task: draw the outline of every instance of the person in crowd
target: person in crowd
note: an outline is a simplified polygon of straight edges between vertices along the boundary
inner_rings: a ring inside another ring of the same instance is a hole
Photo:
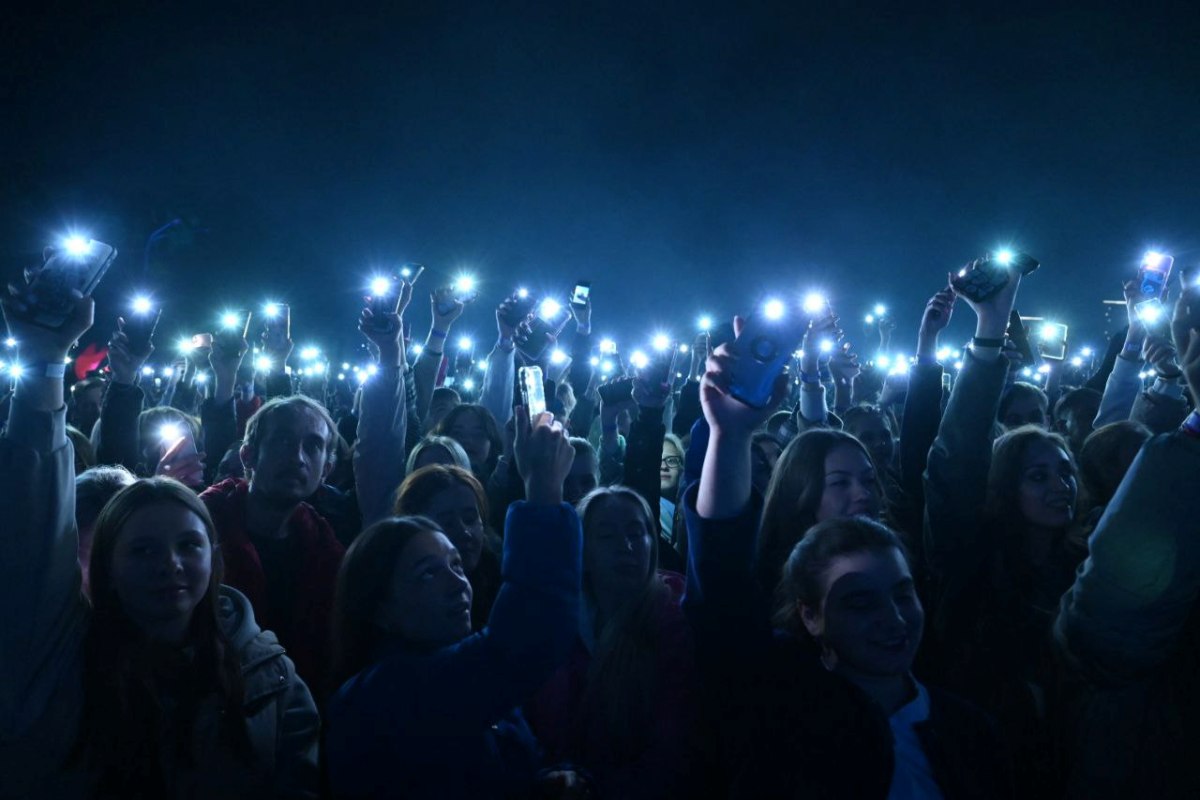
[[[95,465],[95,455],[89,438],[80,430],[68,424],[66,430],[66,435],[71,441],[74,452],[74,462],[76,475]]]
[[[576,454],[570,471],[564,483],[564,501],[575,506],[587,495],[599,486],[599,466],[597,453],[591,443],[582,437],[572,436],[570,442]]]
[[[1086,387],[1071,390],[1062,395],[1054,406],[1053,422],[1052,429],[1064,437],[1070,446],[1072,453],[1078,456],[1086,439],[1093,431],[1093,423],[1099,410],[1102,397],[1100,392]]]
[[[896,438],[891,417],[876,406],[859,405],[845,410],[841,415],[844,431],[854,436],[867,448],[877,469],[882,473],[888,473],[893,469],[896,450]]]
[[[1079,466],[1081,485],[1081,510],[1090,515],[1093,528],[1100,514],[1111,500],[1133,461],[1147,440],[1151,438],[1151,432],[1139,423],[1128,420],[1108,424],[1091,433],[1084,442],[1079,454]]]
[[[110,499],[121,490],[135,482],[136,477],[122,466],[99,466],[75,473],[75,518],[78,535],[78,561],[81,572],[81,588],[85,596],[90,596],[89,565],[95,523],[101,511]]]
[[[676,503],[679,493],[686,451],[681,440],[672,433],[666,433],[663,440],[660,467],[660,509],[659,514],[661,531],[670,531],[672,527]]]
[[[565,661],[578,630],[582,537],[576,512],[562,502],[562,486],[575,454],[561,428],[544,414],[531,424],[523,409],[517,409],[515,456],[528,498],[510,507],[504,541],[505,579],[486,627],[472,634],[471,613],[473,588],[458,550],[433,521],[422,517],[386,518],[365,531],[349,550],[339,578],[336,624],[338,691],[328,705],[325,750],[330,785],[335,796],[365,797],[533,797],[544,762],[520,708]]]
[[[433,392],[427,414],[423,421],[426,434],[432,433],[451,410],[462,404],[462,400],[458,392],[451,387],[439,386]]]
[[[645,500],[630,488],[615,486],[595,489],[580,502],[577,510],[583,526],[583,615],[571,660],[545,686],[527,708],[531,725],[553,761],[575,763],[593,777],[596,794],[601,797],[650,798],[683,796],[695,771],[695,671],[689,631],[680,607],[685,581],[680,574],[657,569],[655,518]]]
[[[1132,464],[1091,537],[1087,557],[1063,598],[1054,625],[1055,648],[1070,672],[1087,687],[1074,718],[1069,798],[1151,797],[1186,798],[1200,794],[1200,768],[1193,745],[1200,737],[1196,672],[1200,664],[1200,554],[1194,517],[1179,501],[1192,495],[1200,462],[1200,413],[1193,411],[1178,430],[1150,438]],[[1181,313],[1200,304],[1195,286],[1187,281],[1175,314],[1175,336],[1184,377],[1193,397],[1200,397],[1200,334],[1194,312]]]
[[[487,523],[489,517],[485,491],[472,473],[457,466],[432,465],[418,470],[405,478],[396,492],[392,513],[397,516],[422,516],[432,520],[455,547],[473,587],[473,599],[471,614],[474,630],[481,630],[486,624],[501,584],[500,543],[497,536],[489,530]]]
[[[786,377],[777,384],[774,402],[764,409],[750,408],[727,393],[737,356],[725,347],[715,350],[700,390],[710,434],[700,479],[684,496],[690,541],[688,583],[684,606],[694,632],[706,698],[722,720],[722,754],[731,796],[776,797],[785,786],[792,796],[877,798],[900,797],[1011,797],[1011,784],[997,730],[978,709],[918,681],[910,671],[924,628],[924,615],[902,544],[894,532],[865,516],[832,516],[796,537],[781,576],[776,621],[782,628],[773,635],[768,597],[753,570],[759,504],[752,491],[750,437],[786,393]]]
[[[437,464],[454,465],[470,471],[470,461],[462,447],[457,441],[445,436],[425,436],[410,453],[406,466],[405,475],[410,474],[426,466]]]
[[[1049,400],[1045,392],[1037,386],[1019,380],[1006,388],[1000,399],[997,418],[1007,431],[1026,425],[1031,425],[1047,429],[1049,421],[1048,411],[1049,407]]]
[[[757,539],[758,545],[756,574],[764,591],[771,592],[778,585],[783,565],[795,545],[812,525],[827,519],[860,516],[879,519],[883,510],[884,490],[870,453],[858,439],[840,430],[817,428],[800,433],[784,450],[773,472],[764,500],[761,528]]]
[[[444,371],[445,349],[452,327],[465,310],[466,305],[458,296],[453,287],[439,287],[430,293],[431,317],[431,327],[413,368],[412,376],[416,392],[416,411],[422,423],[422,433],[427,434],[435,431],[446,414],[460,402],[457,391],[452,395],[441,392],[439,406],[435,408],[431,402],[437,388],[448,388],[440,386]]]
[[[304,500],[314,494],[330,469],[335,426],[322,405],[302,394],[267,401],[249,420],[240,454],[248,479],[230,479],[211,486],[200,495],[212,516],[221,539],[227,582],[248,596],[256,617],[278,636],[291,655],[302,678],[320,697],[327,689],[329,642],[336,574],[345,550],[327,521]]]
[[[752,481],[754,489],[760,496],[765,496],[771,477],[778,462],[782,455],[783,448],[776,436],[764,430],[760,430],[755,432],[752,438]]]
[[[97,375],[77,382],[71,386],[67,418],[68,424],[82,432],[89,438],[99,417],[107,382]]]
[[[92,325],[92,298],[77,298],[64,325],[54,330],[26,321],[29,310],[15,295],[7,294],[0,301],[11,336],[20,336],[31,370],[17,386],[6,431],[0,439],[0,490],[5,511],[1,590],[10,618],[0,629],[0,729],[0,773],[6,797],[317,797],[317,751],[319,720],[311,695],[272,635],[259,629],[246,598],[222,584],[216,529],[193,491],[161,477],[139,481],[117,492],[96,521],[90,558],[91,603],[80,591],[72,449],[66,438],[62,366],[69,347]]]
[[[470,460],[472,471],[481,483],[486,483],[503,451],[503,442],[495,419],[489,411],[482,406],[471,404],[460,404],[452,409],[442,420],[435,430],[436,435],[447,436],[460,444]]]
[[[1077,473],[1069,445],[1061,436],[1044,430],[1044,394],[1015,383],[1002,398],[1008,365],[999,352],[1021,277],[1014,270],[1006,287],[981,303],[964,298],[977,316],[976,333],[954,386],[929,457],[925,477],[926,551],[934,583],[933,613],[939,672],[946,685],[973,700],[998,718],[1015,752],[1019,792],[1024,796],[1054,796],[1062,790],[1051,722],[1055,712],[1057,675],[1049,635],[1053,612],[1084,552],[1076,525]],[[1026,422],[993,440],[996,417],[1007,424]],[[1042,424],[1027,424],[1036,417]]]

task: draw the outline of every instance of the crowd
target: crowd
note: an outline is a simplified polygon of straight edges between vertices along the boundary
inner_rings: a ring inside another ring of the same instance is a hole
[[[37,319],[35,267],[2,297],[11,381],[0,455],[0,797],[881,798],[1199,797],[1200,531],[1187,508],[1200,471],[1200,285],[1184,270],[1177,287],[1125,282],[1126,320],[1106,351],[1071,357],[1053,323],[1029,335],[1014,308],[1023,270],[992,254],[930,292],[911,357],[898,355],[890,315],[876,308],[862,359],[827,300],[759,302],[725,329],[706,320],[698,337],[625,354],[594,336],[588,292],[549,307],[522,289],[495,308],[496,343],[478,360],[452,330],[473,296],[460,285],[432,290],[430,331],[416,343],[405,320],[419,269],[376,282],[356,324],[373,360],[352,370],[294,350],[287,307],[272,305],[261,338],[240,315],[189,341],[185,358],[162,373],[146,366],[156,346],[150,307],[123,311],[91,375],[67,374],[73,347],[97,320],[92,297],[73,291],[57,326]],[[961,351],[938,341],[953,317],[974,314],[975,336]]]

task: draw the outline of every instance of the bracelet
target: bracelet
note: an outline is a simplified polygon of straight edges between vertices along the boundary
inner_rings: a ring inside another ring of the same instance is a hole
[[[27,365],[25,369],[30,375],[43,376],[49,378],[57,378],[61,379],[65,377],[66,365],[64,362],[46,362]]]
[[[971,341],[975,347],[992,348],[1003,348],[1005,342],[1003,338],[991,338],[974,336]]]
[[[514,341],[512,338],[501,336],[497,342],[497,347],[506,353],[514,350],[515,346]]]
[[[585,326],[581,325],[577,325],[576,332],[580,335],[590,335],[591,331],[591,326],[589,324]]]
[[[1183,422],[1180,427],[1181,432],[1193,438],[1200,438],[1200,410],[1193,410]]]
[[[448,332],[439,330],[435,328],[431,328],[430,335],[431,338],[436,338],[443,339],[448,336]]]
[[[1126,342],[1121,350],[1122,354],[1127,353],[1136,353],[1140,355],[1143,348],[1143,342]]]
[[[814,384],[818,384],[822,381],[819,373],[815,375],[801,371],[800,375],[802,383]]]

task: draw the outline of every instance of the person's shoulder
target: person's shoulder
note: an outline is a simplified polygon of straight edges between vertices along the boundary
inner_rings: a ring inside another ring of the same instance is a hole
[[[245,490],[247,483],[243,478],[228,478],[208,487],[198,497],[211,508],[215,506],[222,507],[230,502],[241,492]]]

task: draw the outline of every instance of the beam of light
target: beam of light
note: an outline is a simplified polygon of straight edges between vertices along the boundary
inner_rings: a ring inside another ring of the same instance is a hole
[[[666,334],[661,333],[655,334],[652,340],[652,345],[654,349],[661,352],[666,351],[671,345],[670,339]]]
[[[649,357],[642,351],[636,349],[630,357],[630,361],[631,365],[638,369],[645,369],[649,364]]]
[[[370,284],[370,292],[375,297],[385,297],[390,294],[392,286],[391,280],[385,277],[378,276],[371,279]]]
[[[1010,265],[1014,258],[1014,254],[1012,250],[1006,248],[1000,250],[995,253],[994,260],[1000,264],[1006,266]]]
[[[69,235],[63,239],[62,246],[69,255],[79,257],[86,255],[91,251],[91,240],[81,235]]]
[[[539,309],[539,315],[543,320],[550,321],[557,317],[560,313],[562,309],[562,305],[557,301],[552,298],[546,298],[542,300]]]
[[[781,300],[775,299],[771,299],[764,303],[763,308],[763,314],[769,320],[779,320],[784,316],[785,310],[784,304]]]
[[[807,314],[814,315],[821,313],[826,308],[826,299],[824,295],[818,292],[809,292],[805,297],[803,301],[803,309]]]

